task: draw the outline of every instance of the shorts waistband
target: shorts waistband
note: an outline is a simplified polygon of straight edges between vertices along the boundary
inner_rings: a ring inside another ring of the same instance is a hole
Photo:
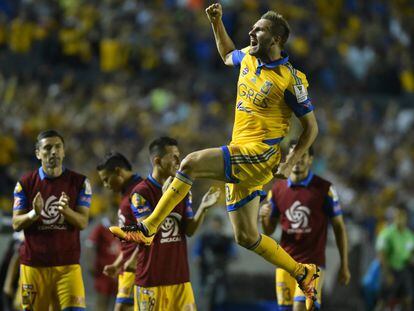
[[[263,143],[270,145],[275,145],[280,143],[284,138],[285,137],[278,137],[280,138],[269,139],[263,140]]]

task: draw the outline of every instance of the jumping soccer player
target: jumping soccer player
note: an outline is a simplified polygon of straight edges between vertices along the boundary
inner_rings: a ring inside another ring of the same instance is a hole
[[[105,187],[116,193],[121,193],[122,197],[119,206],[118,214],[119,224],[120,227],[136,224],[136,219],[130,207],[130,196],[133,188],[143,180],[139,175],[133,173],[132,166],[126,157],[120,153],[115,152],[107,155],[100,165],[97,166],[98,173]],[[118,291],[116,299],[115,311],[128,311],[133,310],[134,300],[134,295],[133,291],[134,287],[135,271],[127,271],[124,267],[135,251],[137,251],[137,244],[133,242],[122,241],[121,248],[122,251],[116,260],[110,265],[105,266],[103,273],[111,277],[118,277]]]
[[[322,269],[321,277],[316,280],[316,284],[318,295],[315,304],[316,308],[320,309],[323,278],[323,270],[325,266],[325,254],[328,226],[330,221],[334,231],[341,262],[338,278],[341,284],[348,284],[350,277],[348,262],[348,246],[346,230],[336,192],[332,184],[311,172],[311,167],[313,159],[313,149],[311,146],[308,151],[304,153],[301,159],[294,166],[288,180],[280,180],[276,181],[270,193],[269,202],[260,208],[260,217],[265,234],[270,235],[275,231],[276,226],[279,221],[282,227],[281,246],[297,261],[315,264]],[[297,286],[297,282],[284,270],[276,268],[276,291],[279,310],[305,310],[305,297],[302,291]],[[296,143],[291,143],[293,149]]]
[[[117,228],[112,228],[112,232],[121,238],[147,244],[151,243],[153,237],[168,214],[188,194],[195,178],[208,178],[227,182],[226,187],[226,204],[233,227],[237,243],[255,252],[271,263],[286,270],[296,279],[308,298],[307,304],[311,307],[315,298],[315,280],[318,275],[316,266],[312,264],[299,264],[272,239],[265,235],[259,235],[257,220],[260,199],[265,197],[262,187],[274,177],[286,179],[294,166],[317,137],[318,127],[307,91],[308,83],[305,75],[290,64],[288,54],[282,50],[290,32],[289,26],[280,14],[270,11],[263,15],[253,26],[250,32],[250,46],[242,50],[237,50],[226,32],[222,19],[222,8],[220,4],[213,4],[205,10],[211,23],[219,53],[226,65],[240,67],[232,142],[230,145],[193,152],[182,161],[176,176],[150,216],[134,228],[126,228],[125,232]],[[288,131],[292,112],[298,117],[304,129],[294,149],[288,154],[285,161],[280,163],[281,155],[279,144]]]
[[[40,133],[37,138],[35,153],[37,158],[41,163],[41,167],[23,176],[17,184],[14,191],[13,228],[17,231],[24,230],[25,239],[20,250],[20,262],[21,298],[23,310],[49,310],[49,306],[54,310],[85,310],[85,295],[81,269],[79,264],[80,254],[80,230],[87,227],[92,193],[90,183],[86,177],[62,166],[62,162],[65,156],[64,139],[59,133],[53,130],[49,130]]]

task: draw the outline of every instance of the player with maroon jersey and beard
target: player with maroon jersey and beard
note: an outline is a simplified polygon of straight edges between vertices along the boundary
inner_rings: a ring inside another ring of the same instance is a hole
[[[281,245],[296,261],[315,264],[321,268],[320,278],[316,280],[317,286],[318,299],[314,304],[316,308],[320,308],[323,278],[325,263],[325,253],[328,225],[330,221],[333,227],[341,261],[341,266],[338,277],[340,282],[346,285],[350,279],[350,274],[348,265],[347,240],[346,231],[336,192],[332,184],[328,181],[314,174],[310,170],[313,158],[313,151],[312,146],[294,167],[288,180],[277,180],[269,194],[269,202],[261,207],[260,216],[265,234],[273,234],[279,219],[282,229]],[[292,306],[295,311],[305,310],[305,296],[297,286],[296,281],[282,269],[276,269],[276,290],[279,310],[292,310]],[[296,143],[291,143],[292,147]]]
[[[27,310],[47,310],[51,308],[55,310],[85,310],[85,296],[81,268],[79,264],[80,254],[80,231],[87,226],[89,217],[89,209],[92,195],[90,183],[86,177],[61,166],[65,155],[63,137],[53,129],[39,133],[35,149],[37,159],[41,161],[41,167],[23,176],[16,185],[14,192],[13,227],[16,231],[24,230],[25,239],[20,252],[20,273],[22,309]]]
[[[118,152],[113,152],[106,155],[102,163],[97,166],[97,170],[102,181],[105,187],[111,190],[115,193],[121,193],[122,196],[119,204],[118,217],[119,226],[123,226],[136,224],[136,219],[130,207],[130,195],[133,188],[143,180],[138,174],[134,174],[132,170],[132,166],[125,156]],[[133,288],[134,290],[135,267],[132,263],[131,257],[138,249],[137,244],[132,242],[122,241],[121,246],[122,251],[113,263],[104,267],[103,272],[106,275],[114,278],[118,276],[118,291],[116,300],[115,311],[128,311],[133,309],[134,299]]]
[[[207,209],[217,202],[220,193],[218,189],[211,188],[204,196],[197,212],[193,216],[191,193],[173,209],[162,225],[161,229],[155,236],[153,243],[149,246],[141,245],[137,255],[137,264],[135,286],[134,310],[168,311],[195,310],[194,296],[190,282],[187,249],[186,236],[192,236],[203,222]],[[180,162],[180,155],[176,140],[168,137],[161,137],[152,142],[149,149],[153,167],[152,173],[142,182],[133,189],[131,197],[131,206],[138,221],[145,219],[152,212],[163,193],[163,184],[167,184],[175,174]]]

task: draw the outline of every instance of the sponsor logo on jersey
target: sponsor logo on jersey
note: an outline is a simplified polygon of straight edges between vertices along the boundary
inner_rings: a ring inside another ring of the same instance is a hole
[[[173,212],[165,219],[161,227],[161,238],[160,242],[165,243],[178,242],[182,240],[179,230],[180,228],[180,224],[182,217],[180,214]]]
[[[249,71],[248,67],[245,67],[242,71],[242,76],[243,76],[247,75]]]
[[[311,212],[309,208],[303,205],[302,205],[300,201],[295,201],[285,212],[285,214],[290,223],[290,228],[286,231],[289,233],[307,233],[311,232],[311,228],[309,226],[309,219]]]
[[[244,100],[253,104],[256,106],[263,108],[267,108],[269,106],[268,103],[268,99],[264,93],[260,92],[258,92],[254,89],[248,85],[244,83],[240,83],[238,86],[238,96]]]
[[[41,217],[42,225],[37,227],[41,230],[51,230],[49,229],[63,230],[67,228],[66,224],[64,222],[65,219],[58,209],[58,205],[59,199],[53,195],[46,199],[44,206],[41,212]]]
[[[247,108],[243,105],[243,101],[239,101],[237,104],[237,110],[245,112],[250,114],[251,112],[252,114],[252,110],[248,108]]]

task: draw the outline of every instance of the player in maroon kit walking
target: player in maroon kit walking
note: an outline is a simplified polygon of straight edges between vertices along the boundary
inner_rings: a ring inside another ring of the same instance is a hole
[[[105,266],[111,264],[118,256],[121,252],[121,242],[110,233],[108,229],[110,226],[117,222],[117,211],[112,208],[112,204],[108,204],[107,210],[104,216],[94,227],[85,243],[86,249],[85,254],[86,254],[88,269],[94,279],[95,299],[95,303],[92,309],[98,311],[107,311],[110,306],[113,310],[115,300],[114,297],[117,294],[118,282],[117,278],[113,278],[108,276],[103,273]]]
[[[314,174],[310,170],[313,159],[313,151],[312,146],[294,166],[288,180],[277,180],[269,194],[269,202],[261,207],[260,216],[265,234],[270,235],[275,231],[278,220],[282,227],[281,245],[296,261],[315,264],[321,268],[320,278],[316,279],[318,297],[314,304],[316,308],[320,308],[323,277],[323,270],[325,266],[325,253],[328,223],[332,224],[341,261],[339,276],[340,283],[347,285],[350,279],[350,274],[348,264],[348,247],[346,231],[336,192],[331,183]],[[276,268],[276,290],[279,310],[305,310],[305,296],[298,286],[296,281],[284,270]],[[292,149],[296,143],[291,143]]]
[[[119,226],[124,227],[132,224],[136,224],[136,219],[130,207],[130,195],[133,188],[143,180],[139,175],[133,173],[131,164],[125,156],[118,152],[114,152],[108,154],[102,162],[97,167],[99,175],[105,187],[116,193],[121,193],[122,197],[119,206],[118,214]],[[134,292],[133,294],[135,275],[135,267],[130,271],[124,269],[133,254],[137,249],[137,244],[133,242],[122,241],[121,246],[122,251],[114,262],[104,267],[104,274],[113,278],[118,277],[118,291],[116,300],[115,311],[128,311],[133,310],[134,300]]]
[[[188,311],[195,310],[194,296],[189,278],[189,269],[187,257],[187,248],[186,237],[194,234],[203,221],[208,208],[217,202],[220,192],[211,188],[204,196],[197,212],[193,216],[191,194],[187,195],[172,211],[162,225],[161,229],[155,236],[151,246],[141,245],[137,257],[137,264],[135,284],[135,296],[134,311]],[[163,193],[162,186],[168,178],[174,176],[179,166],[180,160],[180,155],[176,140],[168,137],[161,137],[152,142],[149,148],[153,171],[147,178],[133,189],[131,199],[131,206],[137,219],[141,221],[150,215]]]
[[[92,192],[90,184],[86,177],[62,166],[62,162],[65,156],[64,139],[60,134],[53,130],[49,130],[40,133],[37,138],[35,151],[37,159],[41,161],[41,167],[23,176],[16,185],[14,192],[13,227],[16,231],[24,230],[25,240],[20,252],[20,273],[22,306],[24,310],[49,310],[49,306],[54,310],[85,310],[85,296],[81,270],[79,263],[80,253],[80,231],[87,226]]]

